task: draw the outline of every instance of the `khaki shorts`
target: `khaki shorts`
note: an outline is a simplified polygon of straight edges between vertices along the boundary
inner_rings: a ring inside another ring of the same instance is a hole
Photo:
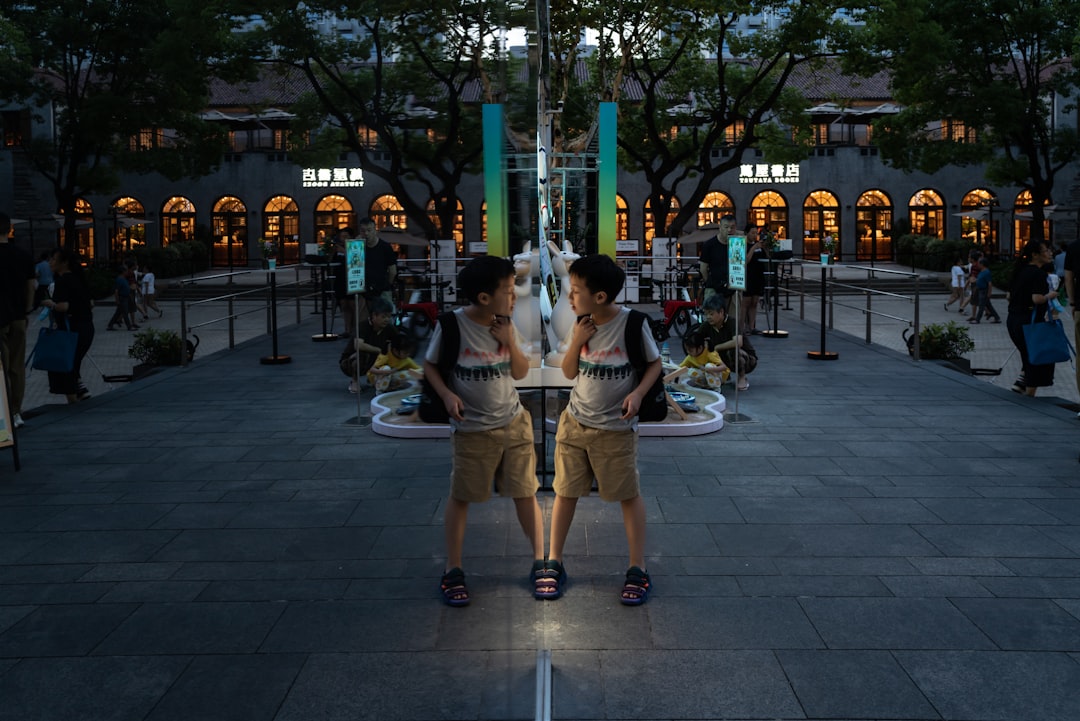
[[[493,483],[500,496],[516,498],[534,496],[539,486],[536,474],[536,459],[531,415],[524,409],[504,427],[484,431],[468,432],[455,432],[451,434],[452,448],[451,496],[456,500],[464,502],[482,502],[490,498]]]
[[[597,482],[600,497],[606,501],[625,501],[640,495],[639,473],[637,467],[637,434],[635,430],[618,431],[604,430],[583,426],[565,409],[560,418],[556,435],[554,492],[559,496],[576,498],[589,495],[594,477]]]

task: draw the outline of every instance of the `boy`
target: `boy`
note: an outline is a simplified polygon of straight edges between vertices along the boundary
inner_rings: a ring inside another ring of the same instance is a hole
[[[607,255],[589,255],[573,262],[569,270],[569,300],[578,319],[570,333],[561,370],[568,379],[575,379],[568,405],[560,418],[556,435],[554,500],[549,553],[544,572],[535,579],[534,595],[545,600],[561,597],[566,576],[562,562],[564,546],[579,498],[589,493],[595,476],[602,500],[620,502],[628,544],[630,565],[621,594],[622,604],[639,605],[645,602],[651,583],[645,567],[645,505],[640,493],[637,465],[637,415],[644,395],[661,372],[660,356],[646,321],[641,331],[643,356],[648,365],[640,380],[636,379],[626,348],[626,325],[631,314],[613,303],[623,285],[625,274]]]
[[[445,514],[446,566],[441,582],[442,599],[450,606],[465,606],[470,600],[462,567],[462,553],[469,503],[486,501],[491,495],[492,478],[500,495],[514,499],[517,518],[533,549],[533,576],[543,573],[543,517],[536,495],[538,485],[531,415],[521,404],[513,382],[526,376],[530,366],[510,317],[515,303],[514,264],[505,258],[482,256],[470,261],[458,276],[458,290],[468,299],[469,306],[453,311],[460,335],[456,364],[445,383],[439,371],[438,363],[443,336],[442,325],[436,327],[424,359],[424,375],[450,415],[452,455],[451,487]]]
[[[360,323],[359,337],[350,341],[350,347],[345,348],[339,360],[339,367],[351,380],[348,389],[350,393],[357,393],[356,379],[365,375],[380,354],[385,353],[394,334],[394,330],[391,325],[393,318],[393,305],[381,298],[373,301],[369,318]]]
[[[707,298],[703,305],[707,323],[699,328],[704,334],[709,350],[717,351],[725,365],[737,371],[737,389],[742,392],[749,389],[747,375],[755,369],[758,361],[756,352],[749,340],[741,333],[736,335],[735,323],[733,318],[729,316],[726,303],[718,300],[714,297]]]

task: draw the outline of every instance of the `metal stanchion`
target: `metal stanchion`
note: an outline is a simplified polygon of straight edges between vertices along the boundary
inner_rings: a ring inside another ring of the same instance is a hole
[[[769,261],[769,272],[771,276],[771,292],[770,301],[772,305],[773,316],[772,321],[771,328],[762,332],[760,335],[770,338],[787,338],[789,334],[788,331],[778,329],[779,289],[778,274],[776,270],[776,264],[774,259],[770,256]]]
[[[267,365],[287,364],[291,362],[291,356],[279,354],[278,349],[277,311],[276,274],[276,268],[266,271],[269,277],[270,291],[270,306],[269,310],[270,318],[270,327],[272,342],[272,354],[261,358],[259,363]]]
[[[328,266],[323,265],[316,268],[319,275],[318,296],[316,302],[320,309],[321,317],[322,332],[312,335],[312,340],[316,342],[324,342],[337,340],[337,335],[329,332],[327,326],[326,309],[327,311],[326,270]]]
[[[815,360],[838,360],[838,353],[826,350],[827,296],[827,276],[828,266],[823,264],[821,267],[821,314],[820,321],[821,325],[820,336],[820,351],[808,351],[808,358]]]

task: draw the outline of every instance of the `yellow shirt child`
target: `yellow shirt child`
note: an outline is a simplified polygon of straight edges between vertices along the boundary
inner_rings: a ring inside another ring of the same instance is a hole
[[[369,381],[379,393],[400,389],[408,385],[410,376],[418,378],[423,371],[410,356],[398,356],[392,348],[389,352],[383,353],[377,357],[367,375]]]

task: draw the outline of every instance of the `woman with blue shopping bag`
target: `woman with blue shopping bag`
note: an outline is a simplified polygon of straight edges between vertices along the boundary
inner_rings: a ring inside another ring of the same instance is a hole
[[[1049,326],[1051,319],[1047,318],[1049,303],[1057,298],[1058,292],[1050,289],[1046,266],[1053,263],[1053,253],[1051,245],[1045,241],[1033,240],[1026,244],[1018,258],[1010,293],[1007,322],[1008,335],[1021,354],[1024,390],[1028,396],[1034,396],[1038,388],[1053,385],[1055,360],[1049,363],[1046,356],[1039,354],[1032,360],[1033,344],[1039,342],[1034,336],[1041,335],[1038,331],[1050,331],[1052,328],[1031,328],[1038,324]]]
[[[54,289],[52,297],[43,301],[42,305],[52,311],[54,327],[67,329],[78,335],[71,371],[48,371],[50,393],[64,395],[69,403],[74,403],[81,399],[79,380],[82,360],[88,352],[94,338],[94,329],[92,315],[92,301],[81,264],[71,251],[64,248],[57,248],[49,259],[54,275]]]

